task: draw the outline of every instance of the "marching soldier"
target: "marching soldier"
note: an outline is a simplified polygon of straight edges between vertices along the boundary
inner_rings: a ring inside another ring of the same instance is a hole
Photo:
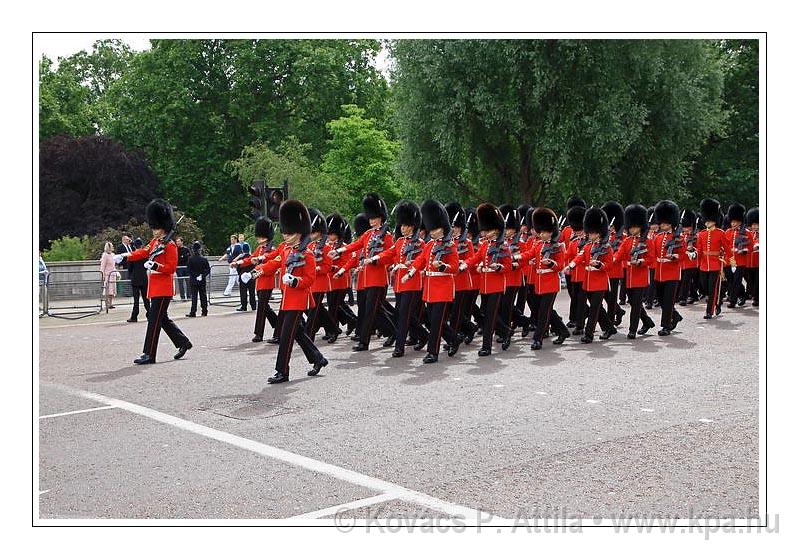
[[[449,308],[455,296],[455,274],[459,269],[458,255],[452,239],[452,230],[447,210],[436,200],[425,200],[420,209],[423,223],[431,238],[422,251],[402,278],[401,283],[410,282],[418,273],[423,275],[423,299],[427,304],[430,330],[426,355],[423,359],[423,363],[434,363],[438,361],[439,347],[443,336],[448,344],[448,356],[454,356],[463,340],[448,323]]]
[[[258,266],[253,274],[258,278],[261,274],[270,275],[280,269],[281,279],[282,298],[278,321],[280,325],[280,339],[274,375],[266,380],[271,384],[287,382],[289,378],[289,363],[294,342],[298,342],[312,368],[307,374],[314,377],[328,362],[301,327],[303,314],[315,303],[310,289],[314,282],[316,274],[316,263],[313,255],[308,248],[311,221],[307,208],[298,200],[287,200],[280,206],[279,213],[280,228],[285,238],[279,255],[272,260]]]
[[[588,297],[589,302],[584,333],[580,339],[581,343],[592,343],[594,336],[595,326],[599,323],[603,334],[599,337],[605,340],[617,332],[602,306],[602,302],[609,287],[608,271],[613,263],[613,255],[608,241],[609,229],[609,223],[608,218],[602,209],[594,206],[585,211],[583,229],[588,242],[581,248],[569,266],[576,270],[580,268],[586,271],[581,281],[583,293]]]
[[[353,348],[354,352],[368,350],[377,315],[382,313],[382,319],[392,326],[390,336],[394,336],[394,326],[390,318],[385,316],[382,304],[387,292],[388,280],[387,264],[372,259],[392,244],[392,235],[387,231],[388,223],[388,214],[385,202],[376,193],[368,193],[362,202],[371,229],[351,244],[331,251],[331,258],[338,254],[360,250],[363,254],[363,264],[359,266],[359,295],[362,290],[361,282],[363,282],[364,301],[363,316],[361,304],[358,311],[363,318],[360,326],[359,341]]]
[[[394,339],[395,348],[391,357],[398,358],[404,355],[405,347],[409,333],[416,344],[415,349],[420,350],[428,340],[428,333],[419,320],[422,302],[423,279],[421,274],[404,282],[401,280],[417,257],[423,252],[425,244],[419,237],[421,218],[420,209],[414,202],[403,200],[395,206],[395,218],[401,234],[392,246],[373,258],[376,263],[380,261],[391,263],[394,274],[393,286],[397,313],[395,322],[397,330]]]
[[[278,332],[277,321],[277,315],[269,306],[272,291],[275,287],[275,279],[274,275],[260,275],[255,278],[255,288],[257,296],[257,304],[253,342],[262,342],[265,326],[267,319],[274,330],[273,339],[277,339]],[[282,246],[272,249],[272,240],[274,236],[274,227],[271,221],[264,217],[259,217],[255,223],[255,237],[258,245],[253,253],[248,257],[243,258],[241,262],[242,266],[250,268],[272,259],[279,255]],[[246,284],[253,281],[254,275],[244,273],[241,280]]]
[[[464,343],[469,345],[483,324],[483,315],[477,301],[480,294],[479,290],[481,274],[474,267],[470,267],[464,272],[469,274],[471,289],[467,291],[464,304],[465,312],[462,321],[463,330],[465,335]],[[463,263],[472,258],[481,241],[481,237],[476,208],[465,208],[466,220],[467,240],[471,243],[472,250],[466,258],[459,258]]]
[[[752,235],[753,242],[752,249],[749,254],[750,257],[748,262],[746,282],[748,295],[752,298],[752,304],[755,308],[759,306],[759,258],[760,248],[759,225],[759,207],[748,209],[746,216],[746,225]]]
[[[661,328],[658,332],[659,336],[669,336],[683,318],[674,307],[681,276],[681,267],[680,260],[686,249],[681,237],[679,208],[674,202],[666,200],[658,203],[655,208],[654,220],[658,225],[660,230],[654,240],[656,251],[655,284],[655,292],[661,307]]]
[[[650,265],[655,259],[655,248],[654,241],[648,237],[647,208],[639,204],[632,204],[625,208],[625,227],[627,231],[627,235],[617,250],[614,256],[615,261],[623,264],[625,268],[625,284],[627,296],[631,309],[628,338],[635,340],[640,317],[642,321],[642,327],[638,330],[638,334],[643,335],[650,329],[656,326],[643,307],[643,296],[650,283]]]
[[[621,324],[622,318],[625,313],[621,308],[618,301],[619,297],[620,284],[624,275],[622,262],[613,261],[608,271],[609,279],[609,289],[605,297],[607,312],[610,320],[617,326]],[[624,237],[623,233],[624,225],[624,209],[618,202],[612,201],[603,205],[602,209],[606,214],[609,220],[609,242],[611,246],[612,254],[616,253]]]
[[[574,229],[573,227],[574,223],[566,219],[567,225],[561,229],[559,240],[567,245],[567,242],[572,238]],[[574,207],[579,207],[586,208],[586,202],[581,197],[574,195],[567,200],[566,207],[566,213],[569,214],[569,211]],[[582,230],[582,221],[579,229]]]
[[[729,206],[727,216],[730,226],[726,232],[727,241],[730,248],[732,257],[729,262],[730,266],[725,268],[725,276],[728,282],[728,308],[735,308],[738,303],[739,307],[744,305],[744,290],[741,282],[746,273],[753,242],[753,234],[745,227],[745,207],[737,202]]]
[[[698,299],[698,264],[695,247],[696,243],[698,216],[692,211],[687,209],[683,212],[681,221],[683,242],[686,250],[682,255],[680,259],[681,267],[681,279],[678,300],[679,305],[683,306],[696,303]]]
[[[476,288],[471,271],[467,270],[458,270],[455,274],[455,298],[451,309],[450,322],[451,327],[465,339],[469,336],[474,336],[474,331],[478,329],[469,320],[472,300],[470,296]],[[452,225],[452,236],[454,241],[459,262],[469,260],[474,254],[473,244],[469,237],[469,232],[467,228],[467,215],[461,205],[455,202],[449,202],[445,207],[449,220]]]
[[[568,267],[565,271],[565,276],[569,277],[567,284],[570,294],[570,306],[568,327],[572,325],[574,329],[572,335],[583,335],[586,316],[586,293],[583,287],[583,280],[585,276],[585,267]],[[583,250],[589,240],[584,231],[584,221],[586,210],[584,206],[573,206],[567,213],[567,221],[572,232],[567,242],[567,251],[566,258],[568,263],[573,261]]]
[[[329,252],[331,248],[327,243],[327,223],[323,214],[317,208],[309,208],[309,214],[311,218],[311,231],[309,249],[314,256],[316,277],[311,289],[314,300],[314,306],[308,312],[306,326],[306,333],[313,342],[320,324],[326,333],[324,339],[330,343],[335,342],[341,331],[328,310],[323,306],[323,299],[331,290],[331,282],[330,273],[332,262]]]
[[[501,305],[501,313],[511,331],[508,337],[512,336],[514,331],[517,326],[523,327],[527,334],[527,318],[516,307],[518,293],[523,285],[523,269],[518,260],[512,260],[511,268],[506,273],[506,288]],[[516,208],[504,203],[499,209],[504,218],[506,227],[505,238],[508,251],[511,255],[519,255],[521,250],[521,221]]]
[[[147,296],[150,301],[150,308],[147,313],[148,324],[142,354],[134,363],[140,365],[155,363],[160,332],[162,328],[178,350],[174,356],[176,360],[182,358],[193,345],[179,328],[168,316],[168,308],[174,294],[174,276],[177,266],[177,247],[172,239],[176,223],[171,205],[162,199],[153,199],[146,208],[146,217],[154,237],[146,246],[131,252],[117,255],[116,259],[127,258],[128,262],[145,261],[144,266],[149,272],[148,291]]]
[[[345,305],[345,299],[350,288],[350,274],[336,275],[340,264],[349,258],[338,253],[331,259],[331,272],[330,277],[331,289],[328,293],[327,298],[328,310],[336,325],[346,325],[346,335],[349,335],[356,328],[357,320],[349,306]],[[327,218],[328,244],[333,249],[341,248],[348,243],[346,238],[350,228],[346,221],[341,215],[334,213]],[[328,342],[335,342],[336,336],[328,338]]]
[[[649,285],[644,295],[645,309],[649,310],[653,308],[655,297],[655,270],[656,260],[654,259],[650,262],[649,277],[650,275]],[[659,227],[655,220],[654,215],[655,207],[653,205],[647,209],[647,218],[649,230],[648,233],[648,239],[655,240]]]
[[[696,246],[697,257],[699,265],[699,277],[700,283],[707,296],[705,319],[711,319],[715,316],[720,314],[721,308],[720,294],[721,286],[721,277],[720,273],[726,258],[730,251],[724,232],[717,227],[721,219],[720,204],[717,200],[705,198],[700,204],[700,214],[706,229],[699,233]]]

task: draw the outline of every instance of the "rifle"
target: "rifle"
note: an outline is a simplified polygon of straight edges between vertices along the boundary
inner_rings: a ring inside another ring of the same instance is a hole
[[[737,229],[734,240],[734,244],[735,248],[737,254],[744,254],[748,240],[744,223],[742,223]]]
[[[642,255],[648,252],[647,245],[647,232],[643,227],[639,236],[639,240],[636,244],[632,245],[630,257],[630,262],[635,262],[641,259]]]
[[[605,235],[595,246],[591,248],[590,254],[591,260],[598,260],[595,258],[605,255],[611,247],[610,242],[611,226],[612,228],[615,218],[612,218],[607,231]]]
[[[543,258],[547,259],[551,259],[551,256],[560,252],[561,252],[561,244],[558,242],[559,232],[560,231],[556,230],[551,237],[551,241],[545,242],[541,252]]]
[[[311,240],[309,236],[304,236],[296,248],[289,256],[286,261],[286,272],[291,275],[295,269],[304,265],[305,261],[304,254]]]
[[[371,258],[384,250],[384,239],[388,226],[388,220],[386,220],[376,234],[373,234],[369,242],[367,249],[368,257]]]
[[[490,264],[496,264],[498,259],[504,256],[508,256],[504,246],[505,240],[505,228],[501,228],[500,232],[498,236],[494,241],[492,245],[488,250],[488,253],[491,258]]]
[[[176,231],[177,225],[184,219],[185,215],[184,213],[176,222],[169,232],[160,240],[158,245],[152,249],[149,255],[148,260],[152,260],[156,257],[164,253],[167,245],[174,238]]]
[[[422,251],[419,241],[419,231],[420,230],[416,229],[411,237],[408,242],[404,245],[402,253],[402,263],[408,264],[412,261],[415,255]]]
[[[452,229],[447,235],[441,239],[441,243],[437,246],[432,249],[432,253],[433,261],[441,261],[442,257],[450,253],[450,251],[452,244]]]

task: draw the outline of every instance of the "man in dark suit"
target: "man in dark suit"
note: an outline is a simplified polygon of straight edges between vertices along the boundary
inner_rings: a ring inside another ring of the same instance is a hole
[[[175,240],[178,252],[178,260],[176,272],[176,277],[181,299],[183,301],[187,299],[187,296],[190,296],[190,292],[188,284],[188,261],[191,255],[190,249],[184,245],[182,237],[176,237]]]
[[[143,259],[138,261],[132,261],[127,263],[127,270],[130,281],[133,299],[133,307],[131,316],[126,322],[137,322],[139,310],[139,297],[141,297],[146,313],[150,308],[150,303],[146,295],[147,293],[148,282],[147,271],[144,266],[145,262]],[[143,245],[142,239],[138,238],[133,243],[133,249],[140,249]]]
[[[127,233],[123,233],[121,242],[116,249],[116,254],[126,254],[132,252],[133,249],[131,237]],[[128,263],[127,258],[123,258],[120,264],[121,269],[121,280],[129,280],[130,276],[128,268]],[[121,295],[126,296],[132,295],[132,288],[126,283],[122,283],[121,288]]]

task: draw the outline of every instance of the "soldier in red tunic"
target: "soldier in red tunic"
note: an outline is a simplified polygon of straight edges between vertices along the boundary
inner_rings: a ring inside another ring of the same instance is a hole
[[[294,342],[298,342],[312,368],[307,374],[314,377],[328,362],[301,327],[303,314],[315,304],[311,291],[316,275],[316,263],[313,255],[308,248],[311,221],[307,208],[298,200],[287,200],[280,206],[279,213],[280,226],[284,239],[280,253],[274,259],[257,266],[253,274],[257,278],[262,274],[271,275],[280,269],[282,298],[278,322],[281,326],[279,346],[274,375],[268,379],[268,384],[288,382],[289,374],[289,363]]]
[[[701,201],[700,206],[700,214],[706,229],[699,232],[695,248],[699,267],[699,280],[702,287],[707,296],[705,319],[711,319],[721,311],[720,291],[721,287],[721,271],[730,253],[724,232],[718,227],[721,222],[720,204],[717,200],[708,198]]]
[[[404,199],[395,206],[394,214],[400,231],[396,241],[387,249],[373,258],[373,262],[391,263],[393,275],[393,288],[395,295],[396,318],[395,323],[397,329],[394,339],[395,348],[391,357],[398,358],[403,356],[409,332],[416,345],[415,349],[421,349],[428,339],[428,333],[420,321],[422,299],[423,279],[420,274],[405,282],[401,282],[402,277],[407,273],[416,258],[423,252],[425,244],[419,237],[421,218],[419,207],[413,202]]]
[[[643,335],[650,329],[655,327],[655,323],[648,315],[643,306],[643,295],[650,283],[650,265],[655,259],[655,246],[653,240],[648,238],[647,208],[639,204],[632,204],[625,208],[625,227],[627,231],[627,235],[615,253],[614,260],[626,268],[625,273],[626,293],[631,308],[628,337],[635,340],[640,317],[642,321],[642,327],[638,330],[638,334]]]
[[[682,234],[681,234],[686,250],[681,257],[680,261],[681,265],[681,279],[678,300],[679,305],[683,306],[696,303],[698,299],[698,280],[699,276],[695,245],[696,241],[698,225],[698,216],[692,211],[687,209],[683,212],[681,220]]]
[[[383,321],[391,325],[391,336],[394,337],[395,328],[391,319],[385,313],[383,305],[388,285],[388,263],[372,259],[393,244],[392,236],[388,231],[388,213],[385,202],[376,193],[368,193],[362,202],[371,229],[351,244],[331,251],[331,258],[338,254],[349,252],[361,252],[364,261],[358,266],[359,284],[359,292],[363,291],[364,306],[359,305],[359,314],[362,318],[360,326],[359,341],[353,348],[354,352],[368,350],[377,315],[381,313]]]
[[[748,209],[746,216],[746,225],[752,236],[753,242],[749,257],[746,280],[747,284],[747,293],[752,299],[752,304],[755,308],[759,306],[759,259],[760,247],[759,224],[759,207]]]
[[[584,333],[581,339],[581,343],[592,343],[594,336],[595,327],[599,322],[602,332],[601,339],[608,339],[617,331],[602,306],[602,302],[609,287],[608,270],[613,266],[613,256],[608,239],[609,232],[608,225],[608,218],[602,208],[592,207],[585,211],[583,227],[588,242],[582,247],[569,265],[574,271],[580,268],[585,269],[585,274],[582,280],[582,289],[588,297],[589,302]]]
[[[466,293],[463,306],[464,310],[460,328],[465,336],[464,343],[469,345],[483,323],[483,315],[477,301],[480,294],[480,274],[473,266],[462,272],[468,274],[471,287]],[[464,258],[459,258],[463,263],[472,258],[479,245],[481,240],[476,208],[466,208],[466,239],[470,244],[473,250]],[[460,281],[457,276],[457,283]]]
[[[470,296],[476,291],[477,285],[473,283],[473,274],[468,270],[458,270],[455,276],[455,298],[451,307],[450,322],[451,327],[465,339],[473,336],[477,327],[467,320],[471,313],[471,306],[474,301]],[[449,220],[452,225],[452,236],[454,241],[459,262],[469,260],[474,254],[473,242],[469,238],[469,232],[467,228],[467,214],[460,204],[451,202],[445,205]]]
[[[262,342],[266,321],[268,320],[273,329],[277,328],[277,316],[268,304],[273,290],[276,286],[276,281],[274,274],[270,276],[262,275],[253,280],[252,273],[245,273],[241,275],[243,282],[255,281],[255,286],[258,300],[254,331],[253,342]],[[255,235],[258,245],[252,255],[239,261],[244,267],[254,266],[274,258],[279,254],[279,249],[273,249],[271,243],[274,233],[274,227],[271,221],[264,217],[259,217],[255,223]]]
[[[322,326],[325,332],[324,340],[333,343],[342,332],[338,325],[323,304],[323,299],[332,290],[331,275],[332,261],[329,253],[333,247],[328,245],[327,233],[327,222],[324,215],[317,208],[309,208],[309,214],[311,218],[311,231],[309,249],[314,256],[316,267],[316,277],[314,283],[311,287],[311,291],[314,298],[314,307],[309,309],[307,313],[306,332],[313,341],[320,326]]]
[[[523,269],[519,260],[513,260],[510,269],[506,273],[506,287],[501,305],[501,315],[511,331],[508,336],[512,336],[517,326],[522,327],[527,334],[528,329],[527,318],[516,307],[517,297],[523,286]],[[510,255],[519,255],[521,250],[521,219],[514,207],[509,204],[504,204],[498,208],[504,219],[505,225],[505,241]]]
[[[727,241],[733,258],[728,262],[731,266],[725,269],[725,273],[728,284],[728,308],[734,308],[738,305],[743,306],[745,302],[745,293],[742,283],[747,271],[753,244],[753,236],[744,223],[745,217],[745,207],[738,203],[734,203],[728,208],[727,216],[730,226],[726,233]]]
[[[661,329],[658,333],[660,337],[670,335],[682,318],[681,314],[674,308],[681,277],[681,258],[686,250],[685,245],[681,236],[680,213],[679,207],[673,201],[665,200],[658,203],[655,208],[654,217],[655,221],[659,226],[659,232],[654,239],[656,252],[655,283],[655,292],[661,307]]]
[[[570,291],[570,306],[568,327],[574,327],[573,335],[580,335],[584,333],[587,305],[587,295],[583,286],[583,280],[585,276],[585,269],[568,267],[565,271],[565,276],[568,276],[567,286]],[[567,221],[572,231],[570,238],[566,242],[566,261],[570,264],[583,250],[584,246],[589,242],[585,234],[583,225],[586,209],[581,206],[574,206],[567,213]]]
[[[626,313],[619,305],[619,295],[620,285],[624,275],[624,268],[622,262],[613,262],[608,271],[609,279],[609,290],[605,297],[606,305],[606,310],[610,320],[617,326],[621,324],[623,315]],[[624,209],[618,202],[612,201],[603,205],[602,208],[609,220],[609,241],[613,254],[617,251],[624,238],[623,232],[624,226]]]
[[[655,268],[656,262],[654,258],[650,264],[649,272],[650,280],[649,285],[645,292],[644,298],[645,304],[645,309],[649,310],[653,308],[655,299]],[[655,221],[654,212],[656,207],[652,206],[647,209],[647,220],[649,229],[648,234],[648,239],[654,240],[658,232],[659,226]],[[661,303],[656,302],[656,306]]]
[[[448,356],[453,356],[457,351],[462,339],[448,323],[449,309],[455,296],[455,274],[459,269],[459,259],[452,237],[452,229],[447,212],[442,204],[434,200],[425,200],[420,209],[425,229],[430,233],[431,239],[401,279],[401,283],[412,281],[418,274],[422,275],[423,291],[422,297],[427,305],[430,328],[426,355],[423,359],[424,364],[438,362],[439,347],[443,336],[448,343]]]
[[[503,338],[502,349],[507,350],[510,344],[510,329],[499,313],[501,299],[505,291],[506,283],[505,272],[511,268],[511,256],[503,239],[505,225],[502,215],[494,205],[487,203],[480,204],[476,211],[480,230],[485,239],[479,246],[472,258],[459,264],[460,269],[473,269],[479,273],[479,286],[483,308],[483,344],[477,355],[481,357],[492,354],[493,338],[495,331]]]
[[[331,288],[327,300],[329,312],[337,324],[347,326],[346,335],[350,335],[357,328],[357,317],[345,302],[348,295],[352,290],[351,285],[352,279],[350,274],[342,268],[351,260],[352,254],[342,254],[337,251],[335,254],[330,253],[331,257]],[[339,249],[352,242],[352,231],[350,226],[341,215],[334,213],[329,216],[327,221],[328,235],[328,242],[331,249]],[[368,223],[364,217],[365,229],[368,229]]]
[[[144,266],[149,272],[147,297],[150,301],[150,308],[147,313],[148,323],[142,355],[133,362],[138,365],[155,363],[160,332],[162,328],[178,350],[173,359],[181,359],[193,345],[179,328],[168,316],[168,308],[174,293],[174,276],[177,266],[177,247],[172,240],[176,223],[171,205],[162,199],[155,199],[149,203],[146,209],[146,217],[154,237],[146,246],[131,252],[117,255],[119,261],[126,257],[128,262],[145,261]]]

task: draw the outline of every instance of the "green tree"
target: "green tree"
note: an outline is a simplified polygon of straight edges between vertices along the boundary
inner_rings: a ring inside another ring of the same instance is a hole
[[[350,210],[357,210],[361,199],[367,192],[374,191],[382,195],[390,203],[396,201],[401,195],[395,176],[396,160],[400,147],[399,143],[391,140],[387,131],[378,128],[376,121],[365,116],[365,110],[353,105],[346,105],[341,108],[345,115],[327,124],[331,137],[328,143],[329,148],[323,157],[321,169],[347,187],[351,199],[358,201]]]
[[[713,134],[698,156],[691,178],[692,191],[695,195],[693,203],[698,203],[705,194],[712,193],[723,202],[740,202],[749,207],[758,205],[759,158],[759,53],[757,40],[724,40],[716,43],[725,66],[724,106],[730,117],[725,130]]]
[[[441,196],[473,203],[483,200],[560,204],[576,191],[599,202],[618,197],[624,202],[678,195],[689,170],[691,159],[712,131],[719,130],[725,117],[721,105],[722,67],[716,51],[709,41],[657,40],[581,40],[400,40],[391,44],[395,61],[393,118],[404,147],[400,166],[411,179],[425,184]]]
[[[78,261],[90,258],[91,251],[89,247],[90,243],[88,236],[79,237],[75,236],[65,236],[53,241],[49,249],[42,251],[42,257],[46,262],[69,261]],[[98,254],[95,258],[100,258]]]

